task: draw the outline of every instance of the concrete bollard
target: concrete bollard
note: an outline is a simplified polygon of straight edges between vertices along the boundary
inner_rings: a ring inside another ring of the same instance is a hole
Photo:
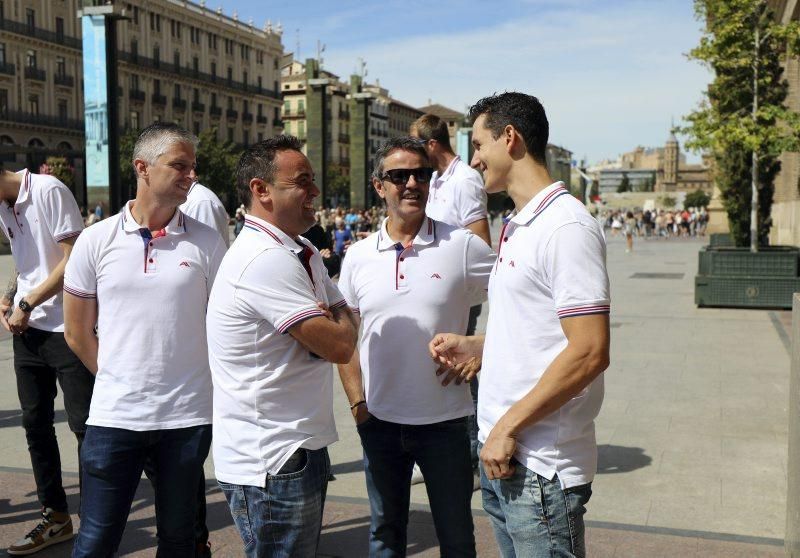
[[[788,460],[787,464],[788,480],[786,521],[785,548],[787,555],[793,558],[800,558],[800,293],[794,293],[793,298],[792,323],[792,355],[790,375],[788,419]]]

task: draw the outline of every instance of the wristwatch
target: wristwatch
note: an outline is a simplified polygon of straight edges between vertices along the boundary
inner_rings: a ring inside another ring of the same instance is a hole
[[[30,313],[33,309],[33,308],[24,298],[19,301],[18,306],[22,311],[26,313]]]

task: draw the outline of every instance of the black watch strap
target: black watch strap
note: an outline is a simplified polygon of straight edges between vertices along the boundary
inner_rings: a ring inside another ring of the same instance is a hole
[[[24,298],[19,301],[18,306],[23,312],[30,313],[33,309],[33,308]]]

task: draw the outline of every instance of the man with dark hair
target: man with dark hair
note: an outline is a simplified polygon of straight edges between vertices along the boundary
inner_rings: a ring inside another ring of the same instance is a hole
[[[229,224],[230,218],[224,205],[216,194],[204,185],[200,183],[196,170],[192,169],[192,177],[193,183],[187,196],[187,201],[180,206],[180,210],[186,215],[195,219],[217,230],[225,243],[226,247],[230,245],[229,236]]]
[[[341,268],[339,286],[352,310],[364,322],[359,352],[338,369],[360,434],[371,511],[370,556],[405,556],[406,550],[408,514],[412,468],[416,461],[423,473],[442,556],[475,556],[471,503],[473,487],[467,418],[475,412],[466,382],[471,378],[466,372],[440,369],[427,357],[427,343],[437,331],[465,330],[470,305],[484,301],[494,254],[489,246],[470,231],[434,220],[424,214],[429,182],[433,173],[423,146],[411,137],[390,139],[376,154],[372,183],[377,193],[385,202],[388,215],[377,232],[351,246]]]
[[[354,319],[337,287],[330,280],[318,251],[302,236],[315,222],[314,200],[319,194],[312,169],[296,137],[280,136],[250,146],[241,156],[236,173],[237,191],[247,210],[244,228],[223,259],[210,299],[207,320],[209,356],[214,385],[214,460],[217,479],[225,495],[248,557],[287,556],[314,556],[317,547],[330,468],[327,446],[338,439],[333,416],[333,392],[330,362],[348,362],[354,349],[357,335]]]
[[[62,480],[60,455],[54,427],[54,402],[59,384],[63,394],[68,424],[78,441],[79,453],[84,437],[94,378],[69,348],[64,338],[63,299],[61,294],[65,267],[76,239],[83,229],[83,221],[73,195],[65,185],[53,176],[34,174],[26,170],[14,173],[0,168],[0,224],[9,240],[16,270],[8,289],[0,300],[0,324],[13,335],[14,368],[24,427],[42,516],[37,526],[7,548],[10,555],[32,554],[53,544],[72,539],[73,530]]]
[[[201,471],[211,443],[211,380],[205,336],[205,318],[208,295],[226,246],[217,231],[185,215],[177,207],[185,201],[192,183],[191,172],[195,165],[196,137],[172,123],[157,123],[143,130],[134,147],[133,164],[137,177],[136,197],[116,215],[87,228],[76,244],[64,275],[66,341],[96,378],[86,434],[81,454],[83,502],[80,530],[72,555],[76,558],[114,555],[120,543],[132,503],[146,460],[153,466],[159,556],[194,558],[196,552],[194,531]]]
[[[548,124],[543,107],[535,97],[519,93],[507,93],[482,99],[471,108],[475,153],[472,164],[483,171],[487,192],[507,191],[516,206],[501,234],[497,261],[490,280],[489,314],[486,336],[469,337],[453,334],[437,334],[430,343],[432,358],[450,366],[482,353],[483,365],[479,402],[481,480],[484,508],[490,516],[503,557],[551,555],[584,557],[585,553],[583,516],[598,462],[593,424],[603,400],[603,372],[609,364],[609,322],[610,300],[603,231],[582,204],[569,194],[563,183],[552,181],[545,164]]]
[[[426,208],[426,214],[433,219],[455,226],[468,229],[481,238],[491,247],[491,242],[487,209],[487,197],[480,174],[455,154],[451,146],[448,128],[445,121],[433,114],[424,114],[411,125],[411,135],[422,141],[429,158],[436,170],[431,180],[430,191]],[[475,489],[479,486],[477,440],[478,429],[475,414],[470,419],[470,439]],[[474,335],[482,308],[480,304],[471,307],[465,335]],[[478,376],[474,376],[470,383],[470,391],[476,413],[479,384]],[[468,365],[476,371],[480,368],[480,359],[476,359]],[[415,481],[421,480],[415,473]]]

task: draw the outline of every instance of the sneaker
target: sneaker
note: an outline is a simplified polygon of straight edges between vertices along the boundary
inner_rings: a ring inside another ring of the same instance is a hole
[[[23,538],[11,545],[6,551],[11,555],[28,555],[33,554],[49,546],[72,539],[74,535],[72,523],[69,513],[63,512],[56,512],[50,508],[45,508],[42,512],[42,521]]]
[[[413,485],[423,483],[424,479],[419,467],[415,462],[412,474],[411,483]]]

